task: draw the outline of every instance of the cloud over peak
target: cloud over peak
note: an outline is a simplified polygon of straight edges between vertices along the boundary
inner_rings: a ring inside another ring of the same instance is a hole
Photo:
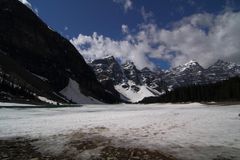
[[[185,62],[191,59],[195,59],[199,61],[203,66],[207,66],[213,63],[218,59],[228,60],[226,61],[240,62],[240,12],[226,12],[219,15],[205,14],[207,13],[200,14],[196,14],[189,17],[183,19],[171,30],[163,29],[159,31],[159,41],[170,51],[176,53],[176,56],[172,59],[172,63],[174,66]]]
[[[213,63],[219,59],[240,63],[240,12],[235,12],[230,11],[216,15],[205,13],[195,14],[191,16],[183,18],[183,19],[173,24],[173,26],[169,29],[161,28],[153,22],[146,22],[140,25],[137,33],[131,34],[127,25],[122,25],[122,31],[125,36],[122,40],[115,40],[93,32],[93,35],[88,36],[80,34],[78,37],[72,39],[71,41],[79,51],[85,58],[94,59],[109,55],[112,55],[124,61],[129,60],[133,61],[139,69],[146,67],[154,67],[153,63],[148,59],[152,58],[167,61],[173,66],[176,66],[187,62],[192,59],[197,60],[202,66],[206,67]]]

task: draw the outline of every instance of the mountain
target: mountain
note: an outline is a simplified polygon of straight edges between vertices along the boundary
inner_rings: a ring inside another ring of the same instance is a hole
[[[198,62],[192,60],[185,64],[178,66],[167,71],[163,71],[159,69],[151,70],[148,68],[144,68],[140,70],[135,66],[133,62],[127,61],[126,63],[120,64],[113,56],[109,56],[101,59],[95,60],[90,64],[95,72],[99,81],[104,85],[106,80],[107,82],[111,81],[111,90],[107,90],[115,94],[119,93],[121,98],[127,101],[134,102],[141,100],[146,97],[157,97],[165,93],[180,87],[185,87],[193,85],[203,85],[210,84],[225,80],[231,77],[238,76],[240,75],[240,65],[235,64],[230,62],[218,61],[207,69],[203,68]]]
[[[162,70],[158,69],[154,71],[152,71],[148,68],[146,67],[141,70],[141,75],[140,73],[141,77],[142,83],[148,86],[153,89],[159,91],[157,92],[162,92],[162,91],[167,89],[166,87],[167,85],[163,80],[162,78],[165,73]]]
[[[97,77],[100,82],[105,88],[105,89],[111,93],[115,96],[119,98],[120,98],[120,93],[115,90],[114,85],[121,84],[126,79],[121,67],[115,59],[114,57],[110,56],[109,57],[105,57],[105,58],[92,61],[93,62],[89,64],[93,69],[94,70]]]
[[[119,64],[113,56],[109,56],[102,59],[99,59],[92,61],[93,62],[89,65],[92,66],[94,70],[96,75],[97,75],[99,81],[101,82],[111,80],[115,83],[113,84],[119,84],[123,82],[126,78],[124,72]]]
[[[218,61],[207,69],[206,69],[204,73],[207,77],[210,82],[215,82],[228,79],[229,77],[233,77],[239,75],[240,75],[240,65],[233,63],[229,62],[225,62],[221,60],[218,60]]]
[[[225,62],[221,60],[219,60],[215,63],[206,69],[201,66],[198,62],[192,60],[187,63],[174,68],[169,71],[164,75],[163,76],[163,80],[166,82],[169,89],[174,88],[187,86],[197,84],[195,85],[208,84],[215,83],[221,81],[226,80],[232,77],[239,76],[240,74],[240,65],[233,63],[229,62]]]
[[[52,30],[36,15],[27,7],[17,0],[0,0],[0,18],[1,22],[0,29],[0,64],[2,72],[1,79],[5,79],[2,82],[21,86],[21,88],[26,88],[33,97],[41,101],[49,101],[51,100],[66,103],[72,102],[79,103],[100,103],[104,102],[113,103],[120,101],[117,97],[111,93],[106,91],[102,84],[98,82],[92,68],[87,65],[83,58],[71,43],[56,32]],[[11,98],[6,96],[5,99]],[[8,78],[6,80],[6,74]],[[8,93],[10,95],[13,93]],[[11,91],[3,91],[7,92]]]
[[[194,61],[191,60],[191,61],[183,65],[181,65],[172,69],[164,75],[163,76],[163,80],[166,82],[169,89],[178,87],[185,86],[193,84],[201,84],[205,82],[205,78],[203,74],[204,68],[201,66],[200,66],[198,62]]]
[[[155,96],[162,94],[157,90],[153,84],[153,82],[148,82],[152,79],[150,79],[151,75],[155,75],[149,70],[145,70],[145,72],[143,72],[137,69],[133,62],[129,61],[121,65],[120,64],[113,56],[110,56],[92,61],[89,65],[92,66],[93,70],[94,70],[98,80],[103,84],[108,91],[115,95],[119,93],[120,98],[125,101],[134,102],[141,101],[144,97]],[[108,82],[108,86],[106,86],[106,81]]]
[[[137,85],[141,84],[141,75],[140,75],[141,73],[136,67],[134,63],[130,61],[125,62],[127,63],[122,64],[122,68],[124,72],[125,75],[129,81],[132,81]]]

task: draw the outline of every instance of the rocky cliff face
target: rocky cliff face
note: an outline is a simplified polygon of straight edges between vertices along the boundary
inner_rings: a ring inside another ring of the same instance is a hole
[[[90,65],[91,66],[92,66],[97,76],[100,81],[101,82],[109,80],[111,80],[115,83],[113,84],[118,84],[124,82],[126,78],[124,72],[121,67],[119,63],[117,61],[113,56],[109,56],[102,59],[98,59],[93,61]]]
[[[72,79],[78,84],[78,89],[83,95],[88,96],[100,101],[112,103],[118,101],[116,97],[108,92],[106,92],[102,85],[98,82],[92,69],[87,65],[82,57],[71,43],[56,32],[53,31],[43,22],[28,8],[17,0],[0,0],[0,18],[1,22],[0,29],[0,56],[4,57],[5,61],[1,59],[1,65],[15,74],[36,89],[37,93],[42,95],[55,97],[56,100],[60,96],[70,100],[72,99],[71,95],[65,95],[61,91],[69,85]],[[20,66],[20,70],[11,69],[10,63]],[[46,87],[38,84],[44,83]],[[33,81],[32,79],[37,79]]]

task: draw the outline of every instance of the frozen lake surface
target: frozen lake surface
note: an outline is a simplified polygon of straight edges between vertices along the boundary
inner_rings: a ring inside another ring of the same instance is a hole
[[[0,138],[4,139],[14,137],[28,137],[44,139],[50,139],[54,136],[56,145],[65,141],[63,140],[56,141],[56,137],[60,137],[77,132],[93,134],[103,136],[109,138],[114,139],[117,145],[121,145],[127,147],[137,146],[152,149],[158,149],[164,152],[172,155],[180,159],[195,159],[193,160],[221,158],[240,160],[240,105],[228,105],[224,106],[214,105],[207,105],[196,103],[190,104],[161,104],[139,105],[86,105],[81,107],[51,108],[0,108]],[[44,146],[46,149],[46,144],[36,143],[39,147]]]

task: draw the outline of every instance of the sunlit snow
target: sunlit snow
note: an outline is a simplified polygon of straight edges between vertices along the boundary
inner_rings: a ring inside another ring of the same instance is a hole
[[[153,94],[154,92],[150,90],[152,90],[154,89],[150,89],[148,86],[144,85],[140,86],[141,85],[137,85],[132,81],[128,81],[128,83],[130,86],[130,87],[126,88],[123,87],[122,84],[116,85],[115,88],[121,95],[122,96],[126,98],[122,98],[122,99],[132,102],[136,102],[140,101],[144,98],[146,97],[150,97],[157,96]],[[139,91],[135,91],[131,86],[134,86],[138,87],[139,89]],[[155,92],[157,92],[156,90]]]
[[[17,136],[44,137],[61,134],[68,134],[74,131],[81,131],[87,133],[95,132],[100,135],[122,141],[129,146],[142,146],[148,148],[154,148],[173,155],[181,159],[203,159],[205,160],[212,159],[218,154],[235,159],[240,159],[240,119],[239,115],[240,111],[240,105],[231,105],[221,106],[212,104],[208,105],[195,103],[191,104],[162,104],[140,105],[88,105],[78,108],[59,108],[19,109],[14,109],[4,108],[0,109],[0,137],[4,138]],[[106,128],[103,132],[97,132],[93,129],[101,127]]]
[[[100,104],[101,102],[91,97],[88,97],[81,93],[79,86],[79,84],[74,80],[70,78],[69,81],[68,85],[61,91],[60,92],[61,94],[65,96],[70,100],[76,103],[81,104]]]

